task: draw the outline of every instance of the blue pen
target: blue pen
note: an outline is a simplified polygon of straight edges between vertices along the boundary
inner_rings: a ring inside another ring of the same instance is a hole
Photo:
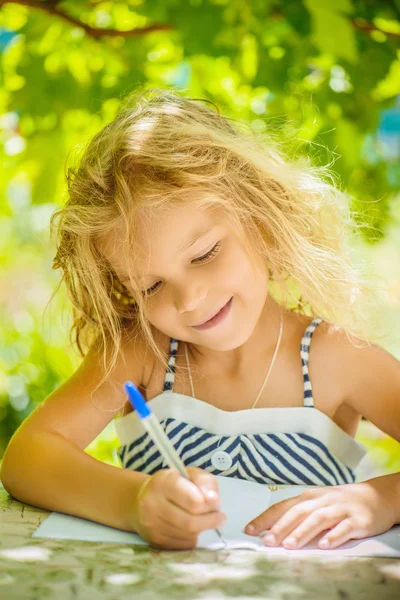
[[[124,388],[127,394],[132,407],[135,411],[161,454],[169,466],[176,469],[185,479],[190,479],[184,464],[180,458],[156,417],[152,412],[142,395],[132,382],[129,381],[124,384]],[[226,548],[228,545],[222,533],[217,528],[215,530]]]

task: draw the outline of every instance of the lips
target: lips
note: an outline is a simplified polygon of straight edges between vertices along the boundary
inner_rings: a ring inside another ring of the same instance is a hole
[[[207,320],[198,325],[192,325],[193,328],[198,329],[208,329],[217,325],[224,320],[227,315],[230,311],[232,301],[233,297],[231,297],[229,301],[218,311],[213,313]]]
[[[194,327],[197,327],[203,325],[209,321],[213,318],[225,307],[227,303],[215,312],[211,314],[208,318],[195,325],[191,325]]]

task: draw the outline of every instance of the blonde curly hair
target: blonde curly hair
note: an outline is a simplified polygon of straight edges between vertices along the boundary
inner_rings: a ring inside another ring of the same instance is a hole
[[[67,168],[68,201],[53,215],[51,225],[57,227],[57,250],[53,268],[61,268],[73,309],[72,337],[82,356],[97,341],[102,350],[107,373],[113,368],[125,331],[141,331],[156,357],[167,367],[167,357],[157,346],[144,313],[146,299],[140,293],[130,294],[101,252],[99,242],[122,226],[126,234],[126,248],[134,245],[135,216],[140,208],[153,209],[187,203],[200,208],[215,206],[221,208],[245,234],[253,251],[263,255],[270,273],[270,293],[284,308],[312,316],[318,316],[341,327],[349,334],[363,340],[370,338],[370,318],[364,309],[369,303],[370,292],[359,271],[352,263],[349,236],[355,226],[350,214],[348,197],[339,190],[328,167],[316,167],[305,157],[289,159],[282,150],[281,143],[268,134],[254,133],[248,126],[220,114],[213,103],[190,98],[171,90],[150,89],[136,92],[126,100],[115,119],[101,130],[89,143],[76,167]]]

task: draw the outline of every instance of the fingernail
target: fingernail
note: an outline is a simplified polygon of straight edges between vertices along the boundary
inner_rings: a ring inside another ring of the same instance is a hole
[[[320,546],[318,547],[325,549],[323,548],[328,548],[329,546],[329,541],[325,539],[326,540],[321,540],[318,545]]]
[[[277,543],[276,537],[272,534],[268,534],[264,539],[265,544],[275,546]]]
[[[255,529],[254,525],[250,524],[248,524],[245,528],[245,530],[244,530],[246,534],[253,535],[255,533]]]
[[[286,539],[285,539],[282,544],[285,548],[295,548],[296,546],[296,541],[294,538],[290,537]]]

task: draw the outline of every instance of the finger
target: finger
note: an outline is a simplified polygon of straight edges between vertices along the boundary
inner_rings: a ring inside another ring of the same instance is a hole
[[[264,538],[264,543],[269,546],[275,546],[280,545],[285,538],[306,519],[307,519],[312,512],[316,510],[316,501],[305,501],[291,507],[287,512],[283,514],[279,520],[270,528],[267,534]]]
[[[158,477],[156,476],[153,483],[153,490],[163,496],[170,502],[178,506],[185,511],[194,514],[200,514],[209,512],[210,508],[202,493],[192,481],[181,476],[179,472],[174,469],[165,469],[163,474]]]
[[[300,504],[305,504],[304,497],[302,500],[300,494],[299,496],[285,500],[273,505],[246,526],[244,530],[246,534],[253,535],[259,535],[264,531],[270,530],[282,517],[284,515],[294,507]],[[287,519],[291,520],[291,514]],[[293,524],[296,525],[297,521]]]
[[[329,508],[331,507],[325,507],[318,510],[314,511],[282,540],[282,545],[286,548],[290,549],[301,548],[322,532],[332,528],[344,519],[346,515],[341,507]]]
[[[159,517],[163,524],[163,531],[170,535],[175,535],[184,536],[188,534],[198,534],[203,531],[223,527],[227,520],[225,513],[215,512],[210,512],[205,514],[195,515],[186,512],[174,504],[168,502],[163,508],[163,510]]]
[[[202,492],[195,483],[180,476],[172,493],[165,494],[168,501],[182,508],[184,511],[193,515],[200,514],[205,514],[211,512],[216,512],[219,508],[219,499],[207,500]]]
[[[220,505],[220,500],[218,482],[215,476],[199,468],[191,467],[188,470],[191,481],[200,489],[210,507],[210,510],[218,510]]]
[[[322,549],[328,549],[335,548],[341,545],[347,541],[351,539],[357,539],[362,537],[354,528],[353,522],[349,517],[341,522],[335,527],[320,539],[318,543],[318,547]]]

